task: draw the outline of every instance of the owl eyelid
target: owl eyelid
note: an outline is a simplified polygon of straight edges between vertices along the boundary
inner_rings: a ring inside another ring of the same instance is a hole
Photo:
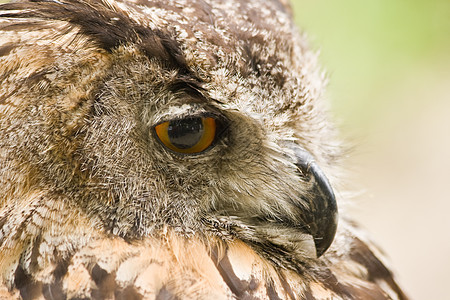
[[[179,116],[174,116],[171,118],[164,118],[160,120],[151,127],[155,128],[157,126],[166,122],[180,121],[181,120],[199,118],[212,118],[216,120],[217,121],[222,122],[227,121],[225,117],[216,113],[208,112],[199,112],[201,113],[183,114]]]

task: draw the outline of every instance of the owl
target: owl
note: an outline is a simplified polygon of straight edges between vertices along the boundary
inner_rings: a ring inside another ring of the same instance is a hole
[[[294,25],[290,5],[284,0],[32,0],[11,2],[0,6],[0,299],[407,299],[383,260],[383,254],[345,213],[341,191],[343,146],[329,117],[323,93],[326,79],[304,37]]]

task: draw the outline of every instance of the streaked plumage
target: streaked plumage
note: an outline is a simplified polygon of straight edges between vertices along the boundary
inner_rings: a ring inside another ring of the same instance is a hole
[[[103,299],[407,299],[382,261],[382,255],[355,224],[341,214],[336,234],[337,209],[331,185],[336,187],[340,176],[340,146],[333,127],[327,119],[323,97],[324,79],[316,64],[316,57],[294,26],[289,5],[279,0],[169,0],[96,1],[54,0],[50,1],[21,1],[0,5],[0,298]],[[154,127],[165,122],[191,132],[173,139],[184,142],[194,135],[193,122],[206,116],[218,124],[214,140],[206,150],[195,154],[180,154],[163,143]]]

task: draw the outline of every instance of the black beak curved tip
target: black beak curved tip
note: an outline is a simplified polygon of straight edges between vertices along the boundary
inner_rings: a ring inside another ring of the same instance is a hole
[[[308,197],[310,202],[310,215],[306,216],[306,220],[308,221],[308,231],[313,236],[316,249],[316,254],[317,258],[324,254],[333,241],[336,233],[338,221],[338,210],[335,196],[332,188],[326,176],[314,160],[311,154],[298,146],[294,149],[297,160],[296,165],[307,179],[311,181],[312,185],[311,193],[312,197]]]

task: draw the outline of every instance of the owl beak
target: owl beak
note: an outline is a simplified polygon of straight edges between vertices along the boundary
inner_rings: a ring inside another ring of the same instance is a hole
[[[316,249],[316,254],[318,258],[327,250],[333,241],[337,229],[338,217],[338,211],[335,196],[332,188],[327,178],[310,153],[297,145],[293,148],[297,160],[296,165],[300,171],[311,184],[312,187],[310,191],[312,197],[305,197],[309,202],[310,210],[309,215],[305,216],[308,225],[307,232],[312,235]]]

